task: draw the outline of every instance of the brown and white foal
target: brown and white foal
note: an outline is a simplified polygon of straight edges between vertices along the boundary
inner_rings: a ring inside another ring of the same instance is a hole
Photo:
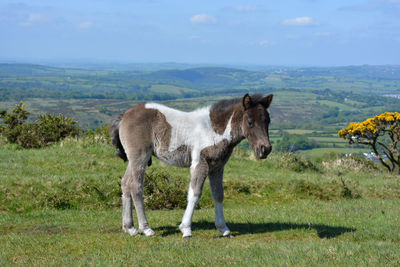
[[[188,203],[179,228],[185,238],[192,235],[191,229],[192,219],[195,207],[201,195],[204,182],[208,175],[215,208],[215,226],[225,236],[230,236],[230,231],[225,222],[222,203],[224,197],[222,181],[224,168],[235,146],[243,139],[247,138],[258,158],[265,159],[272,149],[269,139],[268,129],[270,118],[267,109],[271,103],[273,95],[264,96],[258,95],[249,96],[247,93],[243,98],[228,100],[223,100],[211,106],[190,112],[184,112],[170,108],[160,104],[152,103],[141,104],[112,119],[110,131],[113,144],[118,148],[117,155],[130,162],[122,179],[122,201],[123,211],[122,230],[132,235],[142,233],[148,237],[156,234],[150,227],[145,215],[143,200],[143,182],[146,165],[150,166],[152,154],[166,164],[181,167],[190,167],[191,178],[187,199]],[[136,210],[139,228],[134,228],[132,213],[132,198]]]

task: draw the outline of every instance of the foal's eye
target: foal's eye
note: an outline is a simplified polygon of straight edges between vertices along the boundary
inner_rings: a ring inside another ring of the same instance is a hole
[[[249,119],[248,122],[248,126],[252,128],[254,125],[254,121]]]

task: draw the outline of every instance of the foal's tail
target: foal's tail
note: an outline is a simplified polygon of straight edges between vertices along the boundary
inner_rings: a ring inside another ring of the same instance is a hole
[[[112,144],[118,149],[115,154],[119,157],[125,161],[127,161],[128,160],[120,139],[119,132],[120,122],[121,124],[123,114],[119,114],[111,118],[110,125],[110,133]]]

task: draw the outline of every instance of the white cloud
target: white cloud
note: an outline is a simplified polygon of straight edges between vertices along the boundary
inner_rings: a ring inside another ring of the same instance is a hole
[[[93,25],[93,23],[89,21],[84,21],[86,22],[79,23],[77,26],[78,30],[82,31],[89,30]]]
[[[43,23],[49,20],[48,19],[46,16],[45,16],[41,14],[37,13],[30,13],[26,19],[20,24],[23,26],[33,26],[31,25],[39,23]]]
[[[231,26],[238,26],[246,24],[246,21],[244,20],[232,20],[228,22],[228,25]]]
[[[286,37],[288,39],[292,39],[292,40],[301,38],[301,35],[297,34],[287,34]]]
[[[198,35],[192,35],[188,37],[190,38],[188,39],[193,40],[199,40],[202,38]]]
[[[262,46],[271,46],[276,45],[276,42],[271,41],[267,40],[263,40],[259,42],[259,45]]]
[[[283,25],[296,26],[314,26],[319,24],[319,23],[313,20],[313,18],[306,16],[304,17],[291,18],[283,20],[282,23]]]
[[[207,14],[203,13],[204,14],[199,14],[195,15],[190,18],[190,22],[193,24],[212,24],[217,22],[216,18]]]
[[[314,35],[318,37],[327,37],[331,36],[331,33],[329,32],[316,32]]]

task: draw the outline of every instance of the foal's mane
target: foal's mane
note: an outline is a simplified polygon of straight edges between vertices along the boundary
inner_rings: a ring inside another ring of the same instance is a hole
[[[233,109],[237,104],[242,102],[243,97],[239,97],[241,98],[227,99],[225,99],[215,103],[212,105],[210,110],[213,112],[222,113],[224,113],[233,110]],[[251,96],[252,101],[256,104],[260,102],[260,101],[263,97],[259,94],[255,94]]]

